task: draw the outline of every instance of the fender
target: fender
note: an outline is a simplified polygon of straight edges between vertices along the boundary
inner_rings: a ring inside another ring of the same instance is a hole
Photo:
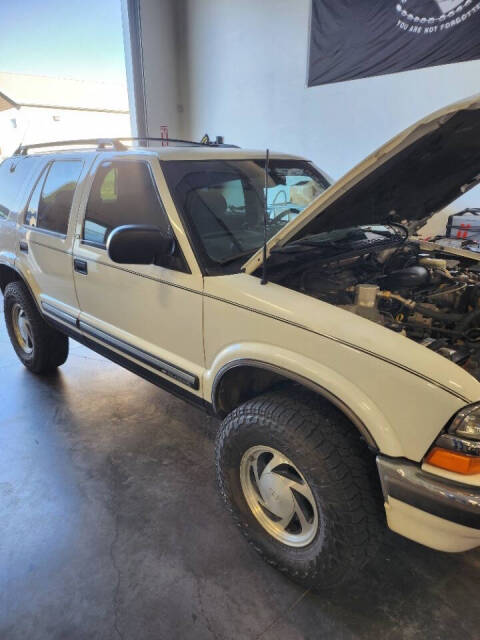
[[[320,395],[329,401],[341,411],[356,427],[364,438],[370,448],[376,451],[380,450],[379,449],[372,435],[366,426],[354,412],[339,398],[323,387],[300,375],[273,365],[258,360],[246,359],[238,359],[222,367],[215,377],[212,389],[212,403],[213,411],[215,415],[219,414],[219,410],[216,404],[218,393],[218,387],[224,375],[230,370],[237,367],[245,366],[249,366],[273,372],[293,382],[296,382]]]
[[[14,263],[10,263],[0,259],[0,267],[3,266],[7,267],[13,271],[18,275],[20,280],[24,283],[36,305],[39,312],[43,317],[43,314],[39,304],[38,300],[28,279],[19,267],[16,262]]]
[[[1,252],[0,253],[0,266],[5,266],[14,269],[14,265],[16,257],[15,253],[7,251],[3,251]]]
[[[267,353],[261,344],[248,343],[228,347],[218,354],[209,370],[205,371],[204,384],[205,398],[209,398],[215,410],[219,385],[224,375],[233,368],[241,366],[250,366],[275,372],[313,390],[339,408],[356,427],[371,447],[393,456],[403,456],[403,449],[389,421],[375,403],[350,381],[318,362],[280,348]]]

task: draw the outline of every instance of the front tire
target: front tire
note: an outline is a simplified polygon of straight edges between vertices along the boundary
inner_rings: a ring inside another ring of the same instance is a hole
[[[23,282],[16,281],[7,285],[4,294],[4,311],[6,324],[12,346],[22,363],[33,373],[42,374],[52,372],[67,360],[69,348],[68,337],[49,326],[40,314],[27,288]]]
[[[216,468],[220,491],[237,524],[248,540],[266,561],[306,587],[325,588],[336,586],[353,578],[376,553],[385,530],[385,520],[378,477],[372,457],[356,430],[340,411],[325,401],[299,388],[290,387],[281,391],[270,392],[243,404],[226,417],[221,426],[216,443]]]

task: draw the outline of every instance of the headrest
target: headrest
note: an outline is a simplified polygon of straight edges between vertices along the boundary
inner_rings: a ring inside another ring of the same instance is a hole
[[[196,194],[197,197],[205,207],[218,217],[218,216],[222,216],[225,214],[227,207],[227,203],[223,195],[217,190],[209,190],[207,191],[197,191]]]

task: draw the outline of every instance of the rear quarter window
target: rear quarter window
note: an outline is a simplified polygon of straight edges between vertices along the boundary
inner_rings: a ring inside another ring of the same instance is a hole
[[[6,219],[12,212],[16,213],[24,207],[29,194],[26,190],[28,179],[32,174],[38,165],[37,160],[33,158],[14,158],[7,159],[0,164],[0,220]]]
[[[56,160],[49,167],[39,200],[36,224],[38,228],[66,235],[74,195],[81,172],[83,164],[81,160]]]

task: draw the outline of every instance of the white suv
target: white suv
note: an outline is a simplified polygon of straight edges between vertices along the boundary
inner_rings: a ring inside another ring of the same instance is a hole
[[[480,545],[480,269],[478,255],[426,242],[412,235],[416,226],[479,181],[480,100],[473,98],[433,114],[386,144],[334,185],[306,159],[273,153],[265,172],[265,153],[213,145],[129,147],[118,140],[101,141],[95,149],[49,151],[24,147],[0,166],[0,280],[9,335],[20,360],[36,374],[62,366],[67,356],[70,336],[141,376],[223,418],[215,446],[219,489],[242,532],[267,561],[302,583],[326,587],[351,578],[375,552],[386,522],[392,530],[435,549],[458,552]]]

